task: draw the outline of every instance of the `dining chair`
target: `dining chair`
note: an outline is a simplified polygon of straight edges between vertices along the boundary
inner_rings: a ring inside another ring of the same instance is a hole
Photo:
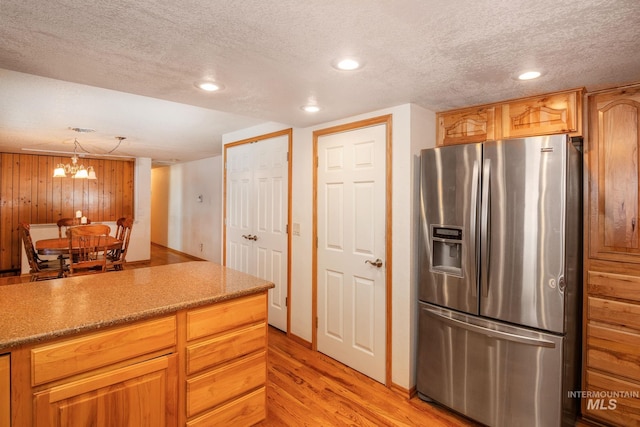
[[[69,276],[92,273],[106,272],[107,250],[107,238],[110,233],[110,227],[102,224],[94,224],[80,227],[72,227],[67,230],[67,234],[69,245]]]
[[[107,269],[119,270],[123,270],[126,262],[126,255],[129,244],[133,223],[133,218],[129,217],[122,217],[117,220],[116,225],[117,225],[115,237],[122,242],[121,248],[109,251],[107,258]]]
[[[49,261],[40,259],[35,249],[30,233],[30,224],[26,223],[20,223],[19,228],[20,234],[22,239],[29,264],[31,277],[30,282],[53,279],[66,276],[66,271],[60,267],[60,264],[56,263],[49,263]]]
[[[81,218],[60,218],[57,222],[59,233],[59,238],[66,236],[66,231],[71,227],[81,225]],[[87,224],[91,224],[91,220],[87,219]],[[63,227],[65,232],[63,234]]]

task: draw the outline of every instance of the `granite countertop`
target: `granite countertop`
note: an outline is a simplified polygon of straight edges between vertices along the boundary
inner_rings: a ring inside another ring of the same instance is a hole
[[[90,275],[4,286],[0,286],[0,351],[23,345],[157,316],[268,290],[275,286],[271,282],[206,261],[189,262]]]

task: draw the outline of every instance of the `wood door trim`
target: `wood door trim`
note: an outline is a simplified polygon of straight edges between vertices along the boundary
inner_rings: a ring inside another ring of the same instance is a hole
[[[317,260],[317,243],[318,239],[317,220],[318,201],[317,196],[318,164],[318,139],[322,136],[350,131],[382,124],[386,125],[386,177],[385,240],[386,292],[385,301],[386,305],[385,320],[386,324],[385,337],[386,358],[385,363],[385,385],[390,388],[392,384],[392,237],[392,114],[381,116],[318,130],[313,132],[313,145],[312,168],[313,172],[312,253],[312,349],[317,352],[317,321],[318,317],[317,276],[318,269]]]
[[[291,249],[292,240],[291,238],[292,204],[292,141],[292,136],[293,128],[283,130],[270,133],[229,143],[224,145],[223,160],[223,220],[222,241],[223,245],[222,250],[222,265],[226,265],[226,241],[227,203],[227,152],[228,148],[260,141],[282,136],[288,136],[287,183],[288,189],[287,212],[287,308],[287,321],[286,332],[287,336],[291,336],[291,331],[290,327],[291,321]]]

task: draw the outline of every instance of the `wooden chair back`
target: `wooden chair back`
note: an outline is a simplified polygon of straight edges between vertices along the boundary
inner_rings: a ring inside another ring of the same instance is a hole
[[[101,224],[95,224],[79,227],[72,227],[67,230],[67,235],[69,242],[69,256],[70,262],[69,269],[71,275],[101,272],[106,271],[107,253],[107,239],[111,230],[109,226]]]
[[[62,271],[56,266],[51,266],[46,262],[39,258],[35,249],[32,238],[30,234],[30,224],[26,223],[19,223],[19,230],[24,246],[26,255],[29,262],[31,278],[30,281],[34,281],[57,278],[62,276]]]
[[[116,270],[122,270],[126,261],[126,254],[128,249],[133,223],[133,218],[129,217],[123,217],[116,220],[117,227],[115,237],[123,242],[121,248],[110,252],[108,259],[108,268],[112,268]]]
[[[69,228],[74,226],[81,225],[81,218],[60,218],[57,222],[59,233],[59,238],[66,236],[66,232]],[[91,220],[87,219],[87,224],[91,224]],[[63,227],[65,232],[63,234]]]

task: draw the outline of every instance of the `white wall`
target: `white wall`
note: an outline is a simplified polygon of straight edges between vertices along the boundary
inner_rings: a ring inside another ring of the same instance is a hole
[[[150,238],[152,242],[210,261],[221,263],[222,181],[222,156],[170,166],[151,169],[152,209]]]
[[[131,237],[126,259],[129,262],[146,260],[150,260],[150,233],[151,211],[151,158],[136,158],[134,174],[134,224],[131,233]],[[115,221],[111,226],[114,233],[116,225]]]
[[[435,113],[417,106],[407,104],[399,106],[293,131],[292,178],[292,223],[300,224],[300,235],[292,237],[291,269],[292,273],[291,294],[289,298],[291,310],[291,333],[305,340],[311,341],[312,333],[311,307],[312,303],[311,275],[312,255],[311,233],[312,229],[313,151],[313,131],[392,113],[392,142],[393,146],[392,161],[392,207],[393,211],[392,226],[393,289],[392,294],[392,382],[398,386],[409,389],[415,385],[415,364],[417,300],[415,265],[414,219],[416,202],[414,185],[416,170],[416,157],[420,149],[435,146]],[[258,136],[287,128],[287,126],[273,123],[223,135],[223,144]]]

